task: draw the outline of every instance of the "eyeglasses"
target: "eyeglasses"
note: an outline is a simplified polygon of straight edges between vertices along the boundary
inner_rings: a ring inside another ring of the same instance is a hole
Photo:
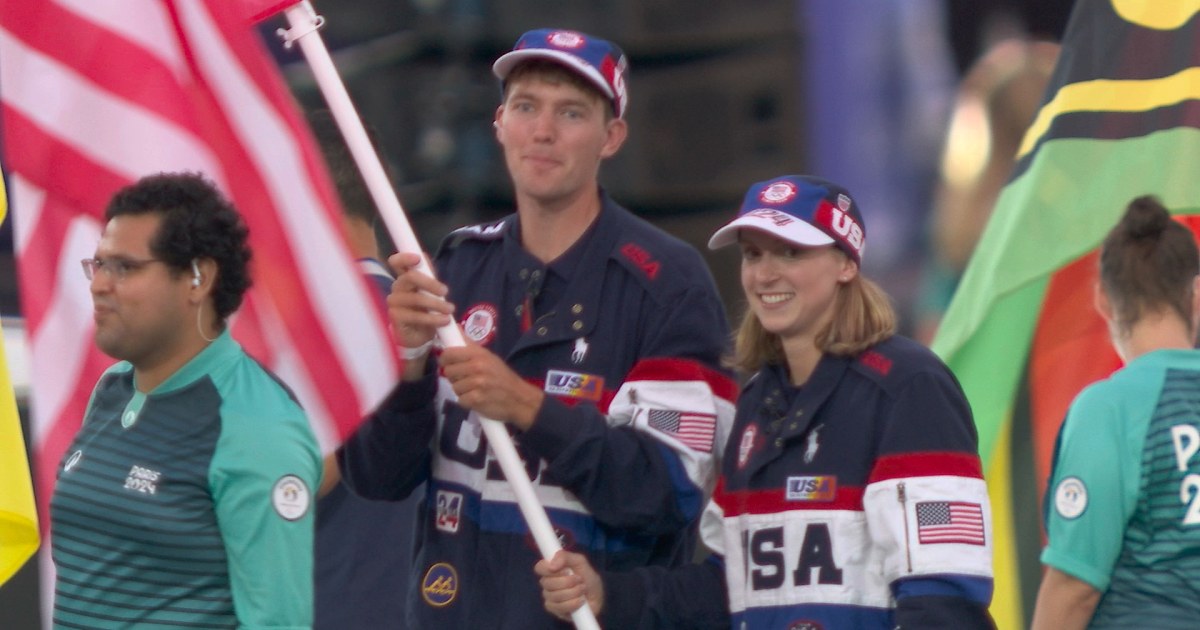
[[[82,258],[81,263],[85,277],[91,282],[98,272],[105,272],[111,278],[119,281],[125,279],[130,273],[135,272],[152,263],[161,263],[165,262],[157,259],[133,259],[119,258]]]

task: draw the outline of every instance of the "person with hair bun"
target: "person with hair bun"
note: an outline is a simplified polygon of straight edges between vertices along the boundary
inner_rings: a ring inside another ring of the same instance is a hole
[[[867,233],[861,212],[848,190],[812,176],[784,176],[751,185],[736,218],[712,235],[709,248],[737,245],[741,252],[741,281],[748,307],[737,334],[733,364],[751,376],[742,389],[716,488],[700,524],[704,543],[713,553],[706,561],[682,568],[646,567],[627,572],[592,566],[583,555],[563,552],[537,564],[546,609],[563,619],[586,602],[609,628],[742,628],[799,629],[994,628],[987,610],[992,591],[990,510],[969,406],[954,376],[930,350],[895,334],[895,316],[887,294],[859,272]]]
[[[1047,567],[1037,600],[1033,623],[1034,629],[1195,627],[1200,616],[1200,421],[1200,354],[1193,349],[1200,317],[1200,255],[1192,232],[1176,221],[1156,198],[1146,196],[1132,200],[1120,222],[1107,234],[1101,249],[1095,307],[1107,323],[1111,342],[1126,365],[1106,379],[1090,385],[1074,399],[1060,430],[1044,511],[1048,543],[1040,558]]]

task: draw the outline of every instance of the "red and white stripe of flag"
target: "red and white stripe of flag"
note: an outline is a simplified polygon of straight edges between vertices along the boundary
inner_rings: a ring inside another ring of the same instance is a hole
[[[707,453],[712,452],[715,435],[716,415],[688,412],[680,412],[679,427],[677,431],[677,436],[680,441],[697,450]]]
[[[244,215],[251,232],[255,284],[234,321],[233,334],[246,349],[288,383],[304,405],[326,450],[354,429],[361,416],[396,382],[398,363],[386,325],[342,239],[336,195],[309,132],[277,70],[234,3],[149,0],[30,0],[0,3],[0,110],[5,164],[9,167],[21,296],[32,359],[35,478],[44,515],[57,464],[78,427],[92,387],[111,359],[94,349],[90,295],[77,260],[92,255],[100,234],[102,211],[112,193],[143,175],[164,171],[198,170],[217,183]]]

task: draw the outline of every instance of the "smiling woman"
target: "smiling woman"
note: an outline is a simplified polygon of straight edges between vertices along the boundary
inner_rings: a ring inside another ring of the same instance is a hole
[[[846,189],[816,177],[786,176],[751,185],[736,218],[712,235],[711,249],[738,244],[742,250],[741,277],[748,308],[737,336],[735,363],[752,375],[738,397],[736,419],[722,459],[719,481],[700,523],[706,546],[715,553],[711,562],[672,570],[653,568],[598,574],[582,555],[565,553],[538,564],[546,608],[559,616],[587,603],[613,628],[821,627],[826,628],[907,627],[992,628],[987,610],[992,590],[990,513],[970,410],[950,371],[926,348],[894,334],[895,318],[886,295],[859,272],[867,231],[856,203]]]
[[[752,229],[747,229],[738,237],[742,253],[742,284],[749,308],[762,331],[778,337],[786,354],[791,348],[795,363],[799,362],[804,351],[817,348],[816,337],[832,323],[841,286],[857,275],[859,269],[846,255],[831,246],[799,247],[789,242]],[[795,384],[804,383],[811,370],[792,374]]]
[[[746,194],[739,217],[713,234],[708,246],[715,249],[739,242],[743,250],[742,285],[750,308],[740,326],[734,364],[750,374],[770,363],[789,362],[793,384],[805,382],[823,353],[852,357],[895,334],[896,318],[886,293],[859,272],[866,235],[865,221],[848,191],[832,183],[813,177],[786,177],[755,185]],[[757,306],[785,304],[780,294],[768,295],[768,301],[759,297],[760,292],[790,287],[797,299],[786,301],[794,309],[778,308],[755,310]],[[775,266],[763,262],[763,257],[779,261]],[[790,320],[779,321],[790,313]]]

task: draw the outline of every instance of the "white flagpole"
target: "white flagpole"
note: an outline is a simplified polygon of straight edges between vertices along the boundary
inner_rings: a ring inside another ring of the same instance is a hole
[[[316,14],[310,2],[304,0],[284,10],[291,29],[281,31],[287,47],[298,42],[312,70],[317,82],[360,170],[389,232],[399,251],[419,253],[421,259],[417,269],[434,277],[434,272],[416,237],[397,196],[369,139],[349,95],[317,30],[323,25],[324,19]],[[481,424],[491,448],[515,496],[523,516],[543,557],[549,559],[562,548],[545,511],[539,501],[523,464],[503,423],[480,416]],[[457,323],[453,322],[437,330],[441,343],[447,347],[464,346],[465,342]],[[578,630],[599,630],[599,625],[586,603],[572,614],[572,619]]]

